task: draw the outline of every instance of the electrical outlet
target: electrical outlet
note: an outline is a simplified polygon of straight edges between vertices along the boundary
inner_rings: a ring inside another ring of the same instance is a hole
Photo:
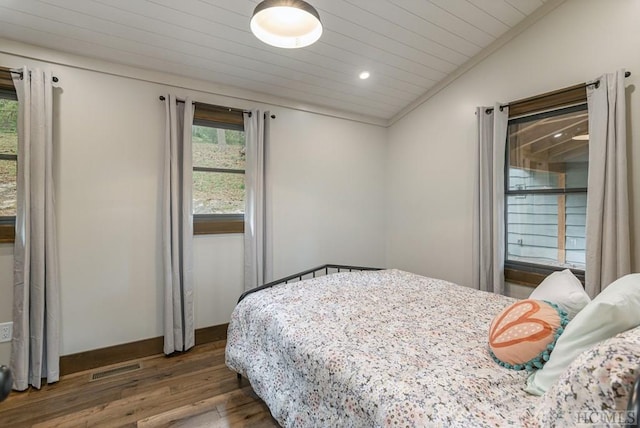
[[[12,322],[9,322],[5,323],[1,323],[0,326],[0,343],[4,342],[8,342],[12,340],[12,330],[13,324]]]

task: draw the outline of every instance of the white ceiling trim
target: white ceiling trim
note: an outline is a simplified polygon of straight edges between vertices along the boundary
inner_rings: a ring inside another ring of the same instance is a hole
[[[545,16],[565,2],[567,0],[549,0],[529,15],[518,24],[505,33],[476,55],[469,60],[448,76],[435,85],[424,94],[410,104],[389,120],[386,126],[389,127],[403,118],[465,74],[489,56],[498,50]]]

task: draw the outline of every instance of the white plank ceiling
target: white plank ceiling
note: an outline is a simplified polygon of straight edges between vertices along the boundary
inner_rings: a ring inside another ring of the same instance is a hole
[[[196,78],[266,94],[386,120],[393,117],[549,0],[307,0],[319,11],[324,27],[323,37],[315,44],[304,49],[288,50],[270,47],[257,40],[249,30],[249,20],[258,0],[0,0],[0,37],[104,60]],[[361,81],[357,76],[364,69],[371,73],[369,80]]]

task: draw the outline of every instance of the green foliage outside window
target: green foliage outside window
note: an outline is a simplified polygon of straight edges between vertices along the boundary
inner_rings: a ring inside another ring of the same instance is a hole
[[[0,98],[0,154],[5,155],[17,155],[17,126],[18,104],[15,100]],[[0,217],[15,216],[16,210],[16,178],[17,160],[13,159],[0,159]]]
[[[192,134],[194,142],[203,143],[219,144],[218,137],[218,132],[219,128],[216,128],[204,126],[193,126]],[[245,142],[244,132],[242,131],[225,129],[224,132],[226,144],[233,145],[239,145],[244,146]]]
[[[203,126],[195,125],[192,129],[192,139],[193,167],[198,168],[214,168],[224,170],[229,170],[229,172],[221,171],[216,172],[208,171],[194,171],[193,178],[193,214],[243,214],[245,190],[244,185],[244,174],[237,172],[245,170],[245,136],[243,131],[218,128],[210,126]]]

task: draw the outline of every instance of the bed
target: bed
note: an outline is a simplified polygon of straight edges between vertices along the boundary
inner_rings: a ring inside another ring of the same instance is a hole
[[[392,269],[388,270],[341,272],[309,279],[292,284],[271,285],[243,296],[233,313],[228,332],[226,362],[231,369],[248,378],[254,390],[267,404],[274,418],[283,426],[347,427],[352,426],[511,426],[533,425],[540,398],[523,391],[528,372],[505,369],[498,365],[487,352],[487,329],[496,313],[517,300],[509,297],[478,291],[449,282]]]

